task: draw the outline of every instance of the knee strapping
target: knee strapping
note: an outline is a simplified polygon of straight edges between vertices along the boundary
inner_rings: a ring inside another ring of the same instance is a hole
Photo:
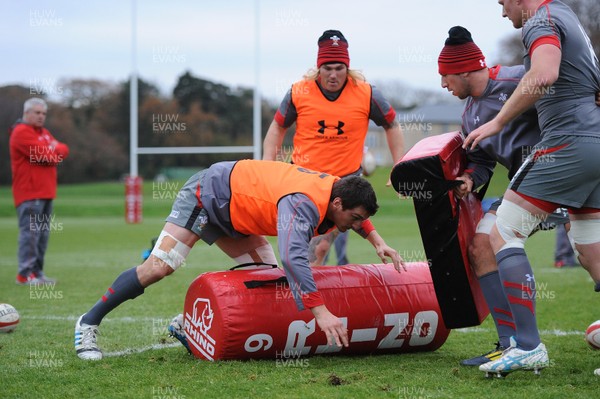
[[[496,226],[500,235],[506,244],[500,249],[513,248],[524,248],[525,242],[527,238],[539,223],[542,219],[538,216],[534,215],[520,206],[504,199],[497,211],[497,215]]]
[[[497,218],[495,214],[490,213],[486,213],[483,218],[482,218],[478,224],[476,229],[476,233],[486,234],[489,235],[495,223]]]
[[[234,259],[238,264],[251,263],[277,264],[277,260],[271,244],[266,244],[249,252],[234,258]]]
[[[158,238],[156,243],[151,253],[151,254],[160,259],[170,266],[173,270],[177,270],[185,261],[191,249],[191,248],[180,241],[170,234],[163,230]]]
[[[569,233],[573,239],[576,244],[580,244],[584,245],[588,244],[592,244],[600,242],[600,219],[586,219],[582,220],[571,220],[571,228]]]

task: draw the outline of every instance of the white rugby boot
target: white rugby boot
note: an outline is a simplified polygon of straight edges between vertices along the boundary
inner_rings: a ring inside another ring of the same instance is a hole
[[[99,335],[98,325],[92,325],[82,324],[81,320],[84,315],[81,315],[77,321],[75,327],[75,348],[78,358],[85,360],[101,360],[103,355],[97,344],[96,339],[97,341],[96,335]]]
[[[180,341],[181,344],[187,349],[188,353],[192,353],[188,342],[185,334],[184,327],[183,314],[179,314],[173,318],[168,328],[169,336],[175,338]]]
[[[548,367],[549,361],[547,350],[544,344],[540,343],[537,347],[532,350],[528,351],[523,350],[516,347],[516,342],[512,336],[510,342],[510,347],[504,351],[502,356],[496,360],[479,366],[480,370],[485,372],[485,376],[488,377],[495,375],[498,377],[503,377],[512,371],[521,370],[532,370],[538,376],[541,369]]]

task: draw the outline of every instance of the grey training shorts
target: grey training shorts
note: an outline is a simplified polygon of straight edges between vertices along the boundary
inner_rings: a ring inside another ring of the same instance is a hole
[[[579,208],[583,207],[600,208],[600,137],[564,135],[545,138],[537,145],[532,153],[525,161],[511,181],[509,188],[520,193],[539,199],[555,203],[567,207]]]
[[[217,226],[210,224],[207,211],[203,208],[199,198],[197,197],[197,193],[201,191],[203,178],[207,171],[207,168],[195,174],[186,182],[177,195],[169,215],[165,221],[187,229],[199,236],[202,240],[211,245],[218,239],[226,234]]]

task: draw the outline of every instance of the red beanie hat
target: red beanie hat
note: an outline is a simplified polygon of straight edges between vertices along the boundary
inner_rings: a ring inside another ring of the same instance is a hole
[[[317,67],[319,67],[326,63],[342,63],[349,67],[349,62],[350,62],[348,50],[348,42],[341,32],[337,30],[326,30],[318,40],[318,48],[319,46],[317,61]]]
[[[457,74],[480,70],[486,68],[485,58],[481,50],[473,41],[470,32],[462,26],[454,26],[449,31],[449,37],[445,40],[445,45],[440,54],[438,59],[439,75]]]

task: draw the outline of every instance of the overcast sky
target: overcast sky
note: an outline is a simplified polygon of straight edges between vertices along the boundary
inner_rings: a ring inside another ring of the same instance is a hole
[[[167,95],[171,92],[179,76],[187,70],[200,77],[233,86],[253,87],[255,83],[256,3],[259,17],[259,82],[263,96],[279,101],[290,85],[316,64],[317,38],[327,29],[340,29],[349,41],[351,68],[361,70],[370,81],[399,81],[416,88],[440,90],[436,62],[450,27],[458,24],[468,28],[490,63],[498,59],[500,40],[516,32],[509,21],[501,17],[501,9],[496,0],[368,0],[364,1],[236,0],[215,1],[201,0],[137,0],[137,70],[142,78],[156,85]],[[125,81],[132,71],[132,0],[77,1],[59,0],[0,0],[0,55],[2,62],[0,85],[17,84],[60,94],[60,78],[93,78],[119,83]]]

